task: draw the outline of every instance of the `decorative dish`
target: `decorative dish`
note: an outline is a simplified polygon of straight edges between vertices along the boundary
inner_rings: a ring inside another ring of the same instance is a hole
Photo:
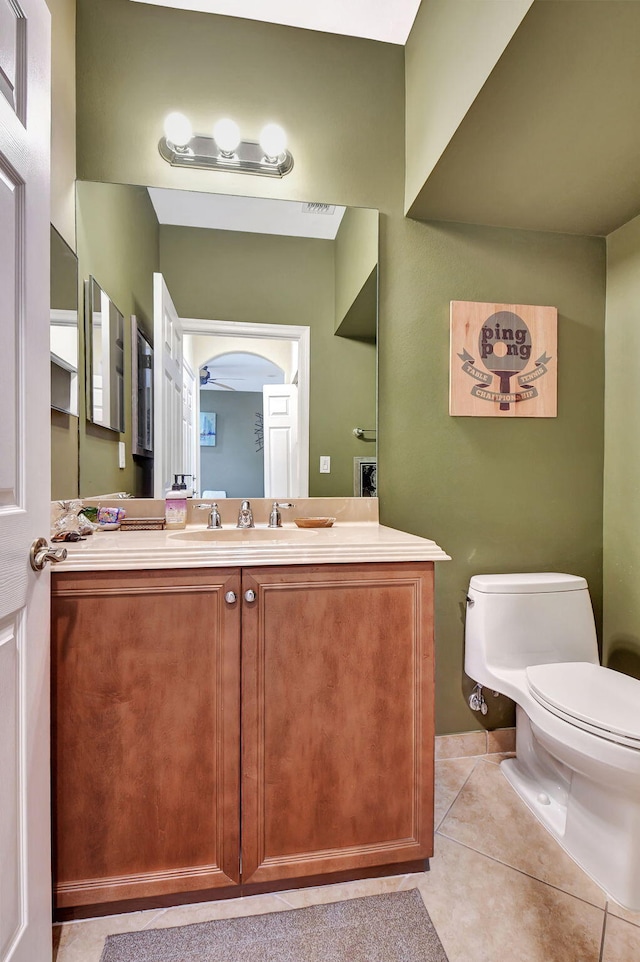
[[[336,520],[336,518],[326,517],[310,517],[308,518],[295,518],[294,521],[299,528],[320,528],[331,527]]]

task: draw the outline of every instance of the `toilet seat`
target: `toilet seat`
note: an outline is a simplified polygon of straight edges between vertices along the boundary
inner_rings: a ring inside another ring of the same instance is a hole
[[[527,682],[531,694],[542,706],[571,724],[586,730],[601,738],[640,750],[640,681],[624,674],[588,662],[573,662],[531,666],[526,669]]]

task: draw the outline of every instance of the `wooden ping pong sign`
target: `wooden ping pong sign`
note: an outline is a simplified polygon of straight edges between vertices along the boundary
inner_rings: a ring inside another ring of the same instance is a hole
[[[450,316],[451,331],[450,386],[449,414],[459,416],[507,417],[555,417],[557,413],[557,309],[553,307],[452,301]]]

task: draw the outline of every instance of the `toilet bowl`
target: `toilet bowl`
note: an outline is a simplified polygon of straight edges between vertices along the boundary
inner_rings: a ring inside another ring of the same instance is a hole
[[[640,911],[640,681],[599,665],[595,627],[587,583],[583,578],[559,573],[475,575],[471,579],[468,593],[465,638],[465,672],[475,681],[516,701],[516,757],[502,761],[501,770],[524,801],[565,850],[610,897],[629,909]]]

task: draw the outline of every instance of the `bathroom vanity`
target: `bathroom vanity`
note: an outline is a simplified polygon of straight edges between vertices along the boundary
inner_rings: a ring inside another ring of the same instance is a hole
[[[52,595],[54,892],[59,917],[273,890],[318,881],[421,868],[433,852],[433,562],[448,558],[433,542],[367,522],[338,522],[333,528],[304,532],[289,525],[271,535],[259,527],[245,539],[232,530],[218,539],[199,524],[178,536],[159,531],[101,533],[71,549],[68,560],[54,572]]]

